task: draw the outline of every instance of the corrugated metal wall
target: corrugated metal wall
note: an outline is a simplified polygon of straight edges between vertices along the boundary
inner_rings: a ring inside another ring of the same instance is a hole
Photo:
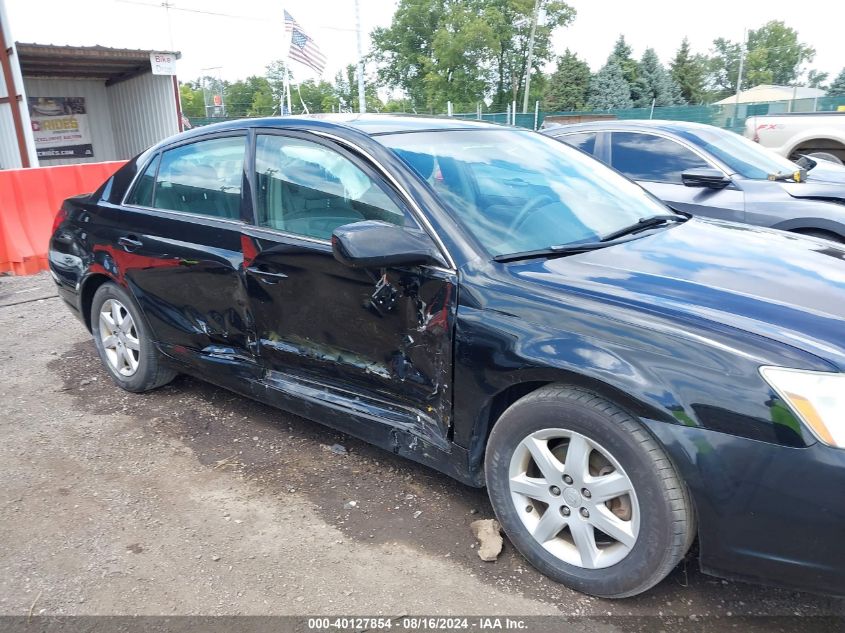
[[[18,168],[21,167],[21,163],[16,134],[13,122],[12,111],[12,104],[4,103],[0,105],[0,169]],[[7,97],[7,92],[2,67],[0,67],[0,97]]]
[[[39,159],[40,165],[45,166],[120,160],[130,157],[118,155],[112,125],[112,114],[108,95],[104,82],[96,80],[80,80],[24,77],[27,97],[84,97],[92,141],[94,156],[89,158]]]
[[[126,160],[163,139],[178,132],[177,112],[172,77],[148,73],[138,77],[106,87],[104,82],[96,80],[83,80],[40,78],[24,78],[27,97],[84,97],[89,123],[94,154],[93,158],[42,159],[39,163],[44,166],[120,160]],[[9,133],[5,129],[6,122],[0,110],[0,138],[10,138],[5,135],[11,133],[14,139],[14,130],[10,127]],[[5,160],[6,142],[0,152],[0,165],[7,166]]]
[[[146,74],[112,85],[106,89],[111,108],[113,135],[118,159],[128,159],[161,140],[178,132],[178,120],[172,76]]]

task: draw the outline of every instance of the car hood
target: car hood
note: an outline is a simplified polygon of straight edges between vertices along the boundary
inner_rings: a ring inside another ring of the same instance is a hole
[[[646,236],[607,248],[567,257],[526,261],[511,271],[527,282],[539,282],[575,292],[588,293],[599,299],[618,301],[677,317],[691,317],[767,337],[813,354],[845,370],[845,247],[824,240],[737,224],[692,219],[681,225],[656,231]]]
[[[845,167],[829,161],[817,160],[815,166],[808,172],[807,179],[808,182],[820,182],[837,183],[845,185]]]
[[[808,178],[807,182],[800,183],[780,182],[778,184],[791,196],[795,198],[828,199],[845,201],[845,182],[841,183],[816,180]]]

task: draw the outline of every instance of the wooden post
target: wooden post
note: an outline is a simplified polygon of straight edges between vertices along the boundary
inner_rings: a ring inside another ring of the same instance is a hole
[[[20,156],[21,166],[27,168],[31,167],[20,109],[22,105],[22,96],[18,94],[15,86],[10,59],[10,51],[14,52],[13,47],[8,47],[5,38],[4,25],[0,22],[0,66],[4,75],[7,97],[6,99],[11,109],[13,122]]]

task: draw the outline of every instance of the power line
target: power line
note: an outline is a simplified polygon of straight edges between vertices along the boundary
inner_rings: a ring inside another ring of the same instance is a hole
[[[115,2],[155,8],[166,8],[169,10],[179,11],[187,13],[199,14],[217,17],[233,18],[267,23],[267,16],[255,16],[218,12],[201,9],[183,7],[177,6],[170,2],[153,3],[136,0],[114,0]],[[314,25],[315,27],[323,29],[348,32],[355,32],[355,28],[348,28],[325,25]]]

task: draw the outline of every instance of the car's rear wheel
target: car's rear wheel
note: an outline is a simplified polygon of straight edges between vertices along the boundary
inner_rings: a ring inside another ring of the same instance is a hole
[[[91,324],[95,345],[102,362],[117,385],[131,392],[143,392],[162,386],[173,379],[176,373],[170,369],[162,366],[157,352],[135,301],[126,291],[116,284],[108,282],[98,288],[92,300],[91,311]]]
[[[535,567],[552,578],[582,592],[603,597],[622,598],[644,592],[664,578],[686,554],[694,535],[693,511],[686,489],[661,447],[635,419],[610,402],[579,387],[549,385],[531,393],[509,407],[495,425],[488,442],[485,464],[487,487],[496,514],[512,543]]]

